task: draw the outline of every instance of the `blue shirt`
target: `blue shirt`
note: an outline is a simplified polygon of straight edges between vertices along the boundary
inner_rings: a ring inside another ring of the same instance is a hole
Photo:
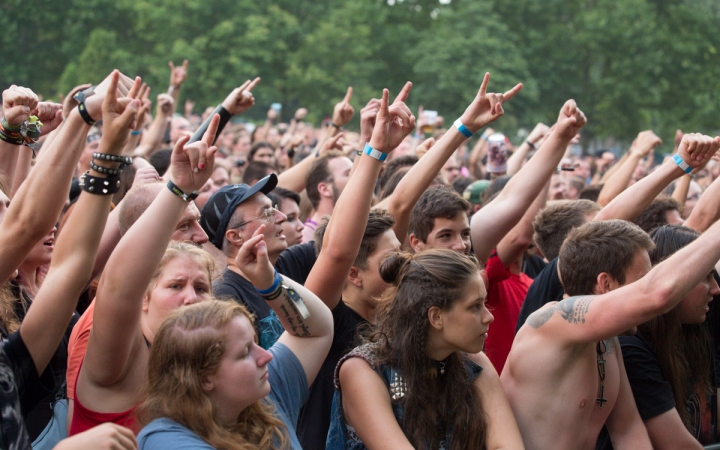
[[[275,405],[277,417],[287,426],[291,449],[296,450],[302,450],[296,434],[296,427],[300,409],[307,399],[309,394],[307,379],[303,367],[293,352],[283,344],[277,343],[268,350],[274,356],[268,367],[271,391],[265,399]],[[214,449],[195,433],[182,425],[168,418],[162,418],[154,420],[144,427],[138,436],[139,450],[209,450]]]

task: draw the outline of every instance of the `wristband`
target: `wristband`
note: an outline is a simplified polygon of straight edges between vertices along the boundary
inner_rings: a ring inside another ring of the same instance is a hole
[[[89,174],[89,172],[85,172],[79,179],[79,184],[83,191],[93,194],[102,195],[110,195],[119,192],[121,183],[119,176],[112,176],[105,178],[99,177],[95,177]]]
[[[336,128],[338,131],[342,131],[343,129],[343,127],[336,124],[332,122],[330,124],[331,126]]]
[[[131,130],[131,135],[136,136],[141,134],[142,132],[142,130],[133,130],[132,132]]]
[[[473,132],[470,131],[460,120],[461,119],[457,119],[454,123],[454,125],[458,130],[461,134],[462,134],[467,138],[469,138],[473,136]]]
[[[268,289],[261,290],[256,288],[257,292],[262,296],[267,296],[274,293],[280,285],[281,283],[281,277],[279,273],[275,269],[275,275],[273,283]]]
[[[0,140],[13,145],[17,145],[21,146],[26,142],[21,138],[23,137],[17,137],[8,135],[4,132],[0,130]]]
[[[527,140],[524,142],[527,143],[530,148],[534,150],[538,149],[537,148],[535,144]]]
[[[680,155],[676,153],[673,157],[673,161],[677,164],[679,168],[685,172],[686,174],[690,174],[692,172],[693,168],[692,168],[684,161]]]
[[[91,126],[95,124],[96,122],[90,115],[87,110],[85,105],[83,101],[78,104],[78,110],[82,118],[86,123],[87,124]]]
[[[1,125],[3,129],[10,133],[19,133],[21,129],[22,125],[23,124],[15,125],[10,125],[6,120],[4,116],[0,121],[0,125]]]
[[[188,202],[198,197],[199,193],[198,191],[191,192],[190,194],[187,194],[183,191],[174,183],[170,180],[167,184],[168,189],[173,193],[181,198],[183,201]]]
[[[388,154],[384,153],[372,148],[369,144],[370,143],[366,143],[363,152],[367,155],[371,156],[371,157],[383,162],[387,159]]]
[[[487,141],[488,141],[489,136],[488,135],[488,131],[486,128],[481,135],[481,139]]]
[[[96,152],[94,152],[92,156],[93,159],[98,159],[107,161],[116,162],[120,163],[120,169],[132,164],[133,161],[131,157],[115,155]]]

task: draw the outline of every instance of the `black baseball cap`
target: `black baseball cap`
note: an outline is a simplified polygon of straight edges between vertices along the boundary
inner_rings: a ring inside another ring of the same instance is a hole
[[[203,229],[207,234],[211,243],[219,249],[222,248],[223,240],[229,221],[237,206],[258,192],[266,194],[273,190],[276,187],[278,180],[277,176],[273,173],[258,181],[253,185],[242,184],[228,185],[223,187],[213,194],[202,208],[200,224]]]

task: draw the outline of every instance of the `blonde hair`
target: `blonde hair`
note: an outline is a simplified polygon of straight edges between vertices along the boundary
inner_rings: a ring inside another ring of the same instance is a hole
[[[190,242],[171,241],[168,246],[159,265],[153,275],[147,289],[148,293],[157,286],[157,281],[166,265],[173,260],[180,257],[189,257],[201,265],[208,273],[208,278],[211,283],[218,276],[215,261],[211,255],[194,244]]]
[[[274,405],[262,399],[242,411],[231,427],[224,426],[215,421],[214,406],[202,387],[201,380],[206,376],[216,373],[226,352],[226,326],[236,317],[246,316],[252,323],[252,316],[245,307],[233,301],[210,300],[178,309],[162,324],[154,340],[149,362],[148,395],[138,411],[139,420],[144,425],[157,418],[169,418],[190,429],[214,448],[232,450],[289,448],[287,430],[283,422],[276,417]]]

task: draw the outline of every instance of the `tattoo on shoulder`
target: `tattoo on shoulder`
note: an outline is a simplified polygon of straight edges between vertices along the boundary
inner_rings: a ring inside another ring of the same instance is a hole
[[[538,328],[543,325],[551,318],[554,313],[555,309],[554,307],[548,307],[544,309],[537,311],[529,316],[527,320],[528,324],[534,328]]]
[[[593,296],[587,296],[583,297],[573,297],[563,300],[556,305],[555,308],[560,314],[562,318],[566,320],[570,323],[576,324],[585,323],[585,317],[589,309],[590,304],[593,300]]]

